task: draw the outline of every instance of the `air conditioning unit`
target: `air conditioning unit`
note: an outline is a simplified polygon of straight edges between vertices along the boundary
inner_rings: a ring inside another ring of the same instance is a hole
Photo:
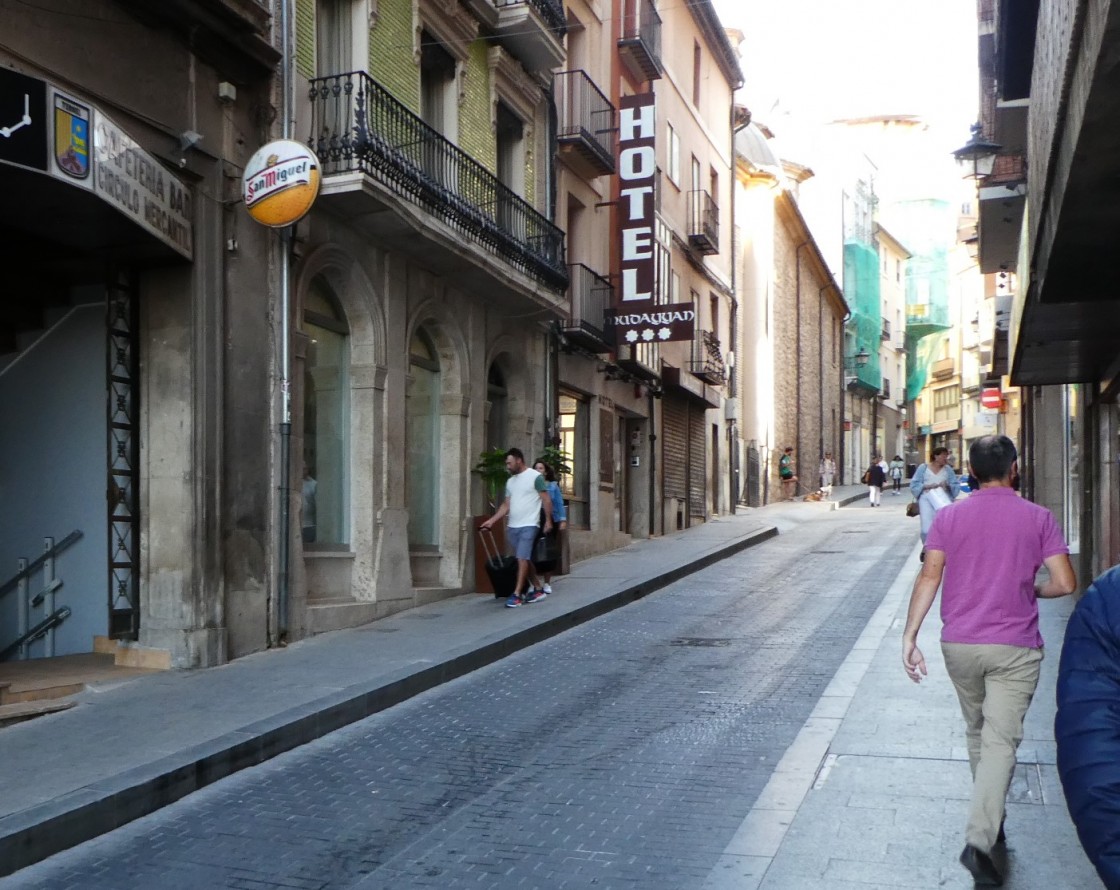
[[[738,400],[735,398],[726,398],[724,404],[725,420],[734,421],[738,419]]]

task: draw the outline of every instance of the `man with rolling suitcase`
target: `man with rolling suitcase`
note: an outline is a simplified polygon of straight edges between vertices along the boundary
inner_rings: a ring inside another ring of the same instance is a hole
[[[545,535],[552,531],[552,505],[544,477],[525,463],[523,452],[514,447],[506,452],[506,466],[510,474],[506,484],[506,497],[492,518],[481,524],[480,529],[489,530],[508,514],[507,538],[518,562],[517,584],[514,591],[506,601],[506,606],[512,608],[541,601],[547,595],[536,583],[536,575],[532,566],[533,547],[541,530],[539,524],[543,513]]]

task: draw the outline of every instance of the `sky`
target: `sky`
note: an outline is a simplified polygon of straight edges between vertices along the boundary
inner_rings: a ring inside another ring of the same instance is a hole
[[[810,121],[883,114],[918,114],[962,146],[969,137],[968,127],[977,116],[977,32],[975,0],[773,0],[713,0],[725,26],[742,30],[744,37],[742,65],[746,81],[743,96],[758,119],[768,120],[780,111]]]
[[[766,125],[775,135],[774,147],[782,158],[810,167],[817,175],[802,187],[801,204],[834,272],[838,273],[839,226],[834,192],[853,169],[852,154],[868,157],[874,166],[880,220],[890,227],[892,199],[941,197],[955,204],[961,200],[962,180],[950,154],[969,140],[970,126],[978,117],[977,27],[976,0],[769,0],[712,0],[725,26],[742,31],[741,64],[746,84],[736,98],[751,110],[754,122]],[[873,131],[825,126],[832,121],[883,115],[915,115],[925,123],[904,135],[874,142]]]

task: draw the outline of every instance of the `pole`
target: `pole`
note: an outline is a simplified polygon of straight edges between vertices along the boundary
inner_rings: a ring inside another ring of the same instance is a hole
[[[281,400],[279,488],[280,495],[277,587],[278,601],[277,634],[281,644],[286,643],[289,625],[290,524],[291,357],[290,352],[290,251],[293,226],[282,229],[280,233],[281,253],[280,264]],[[290,139],[292,131],[293,103],[290,36],[290,0],[278,0],[280,8],[281,47],[282,135],[283,139]]]

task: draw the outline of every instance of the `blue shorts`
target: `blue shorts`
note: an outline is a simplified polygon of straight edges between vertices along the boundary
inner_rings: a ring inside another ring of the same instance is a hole
[[[531,560],[534,544],[540,533],[539,527],[534,525],[523,527],[508,527],[506,531],[507,540],[513,550],[515,557],[520,560]]]

